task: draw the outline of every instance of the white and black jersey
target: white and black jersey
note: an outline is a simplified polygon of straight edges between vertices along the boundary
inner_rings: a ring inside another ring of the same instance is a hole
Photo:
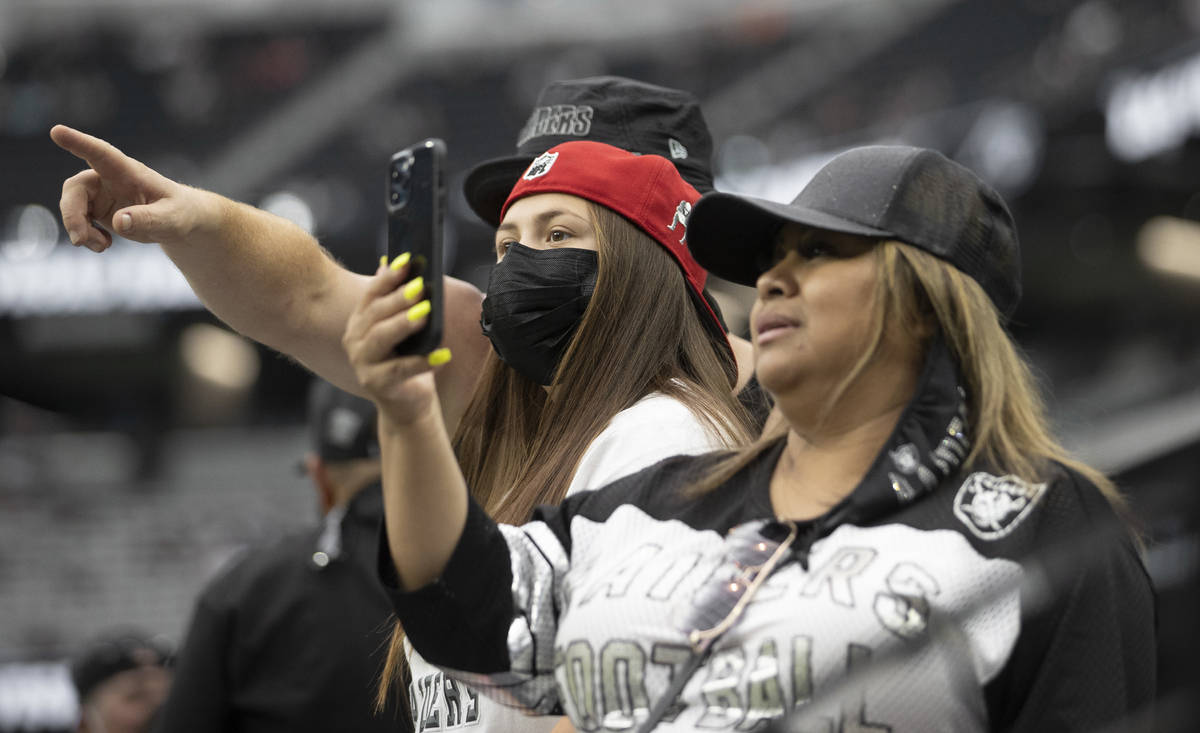
[[[787,716],[789,731],[871,731],[1094,730],[1150,705],[1155,689],[1153,599],[1150,583],[1131,540],[1096,487],[1062,466],[1042,484],[960,465],[967,449],[965,410],[952,361],[935,346],[914,399],[862,483],[830,513],[801,525],[799,542],[787,563],[772,573],[736,624],[719,639],[660,724],[660,730],[750,730]],[[773,520],[768,481],[784,447],[781,442],[716,489],[698,498],[687,498],[686,488],[716,461],[713,456],[672,458],[611,485],[542,509],[524,527],[498,526],[472,504],[462,537],[441,579],[413,593],[399,593],[384,541],[380,572],[411,641],[428,660],[500,701],[542,714],[567,714],[579,730],[630,730],[638,725],[691,655],[687,634],[699,613],[693,604],[706,586],[729,576],[724,534],[737,525]]]
[[[671,396],[656,391],[615,415],[606,428],[591,442],[581,458],[567,489],[568,496],[604,485],[656,463],[666,457],[683,454],[704,454],[729,444],[716,434],[685,404]],[[510,707],[495,703],[427,662],[406,643],[405,649],[411,674],[408,697],[415,733],[426,733],[467,728],[480,733],[549,733],[557,722],[555,717],[529,718]]]

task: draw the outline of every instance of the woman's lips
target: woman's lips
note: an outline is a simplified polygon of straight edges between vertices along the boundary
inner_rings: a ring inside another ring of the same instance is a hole
[[[792,330],[800,326],[800,320],[780,314],[772,313],[763,313],[755,321],[755,329],[757,336],[757,343],[761,345],[782,337]]]

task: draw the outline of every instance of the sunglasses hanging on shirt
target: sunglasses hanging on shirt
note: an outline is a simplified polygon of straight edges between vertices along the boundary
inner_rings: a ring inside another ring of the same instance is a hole
[[[707,657],[717,639],[735,625],[757,591],[788,554],[800,531],[793,521],[774,520],[765,522],[753,522],[733,527],[726,536],[725,550],[733,566],[730,574],[715,574],[708,584],[699,589],[691,605],[679,618],[677,626],[687,637],[693,652],[680,673],[675,676],[669,689],[661,696],[638,729],[638,733],[647,733],[657,725],[695,672]]]

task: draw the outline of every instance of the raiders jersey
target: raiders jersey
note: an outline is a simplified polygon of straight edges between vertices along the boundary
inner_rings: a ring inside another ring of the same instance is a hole
[[[1038,484],[984,469],[961,470],[967,447],[965,410],[952,361],[942,352],[930,358],[916,396],[861,485],[823,517],[799,524],[799,539],[783,565],[768,577],[736,623],[716,641],[660,723],[658,730],[752,730],[781,719],[794,731],[874,731],[1093,730],[1145,711],[1154,697],[1153,593],[1133,543],[1096,487],[1061,465]],[[411,641],[429,661],[505,704],[544,714],[568,714],[578,730],[633,730],[692,657],[688,631],[721,621],[705,615],[706,590],[732,574],[726,535],[734,526],[765,527],[773,521],[769,479],[784,447],[780,442],[718,488],[696,498],[686,489],[716,461],[714,456],[673,458],[597,491],[585,492],[539,512],[523,527],[498,526],[473,504],[462,537],[441,579],[411,594],[398,591],[384,540],[380,571]]]
[[[665,457],[681,454],[703,454],[723,447],[727,444],[717,436],[680,400],[656,391],[616,415],[585,451],[567,489],[568,496],[587,489],[599,487],[658,462]],[[558,721],[556,717],[530,718],[518,711],[494,702],[428,663],[406,641],[406,651],[411,673],[408,696],[415,733],[427,733],[468,728],[475,733],[548,733]]]

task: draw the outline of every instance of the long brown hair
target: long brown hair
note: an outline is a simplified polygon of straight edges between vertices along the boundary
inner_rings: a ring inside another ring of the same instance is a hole
[[[460,465],[472,495],[496,521],[515,524],[525,522],[536,505],[560,502],[587,447],[618,413],[655,391],[677,398],[690,409],[714,437],[731,447],[750,441],[752,421],[732,392],[738,370],[727,345],[716,343],[702,324],[679,266],[658,243],[621,216],[602,206],[588,205],[597,236],[599,262],[595,289],[581,322],[566,351],[549,390],[521,375],[491,353],[453,441]],[[387,686],[401,671],[404,636],[396,624],[377,702],[386,700]]]
[[[1003,327],[994,304],[976,281],[939,258],[907,244],[889,240],[880,242],[874,251],[877,267],[875,296],[865,350],[831,394],[823,409],[826,414],[881,352],[885,325],[896,332],[915,334],[924,349],[932,336],[940,331],[960,369],[967,394],[972,447],[964,462],[964,470],[981,463],[1030,481],[1047,480],[1056,461],[1074,470],[1096,485],[1124,521],[1136,527],[1125,500],[1111,480],[1095,469],[1073,458],[1050,432],[1040,391],[1027,363]],[[713,489],[787,435],[787,420],[773,419],[757,441],[718,463],[711,472],[688,490],[696,495]]]

